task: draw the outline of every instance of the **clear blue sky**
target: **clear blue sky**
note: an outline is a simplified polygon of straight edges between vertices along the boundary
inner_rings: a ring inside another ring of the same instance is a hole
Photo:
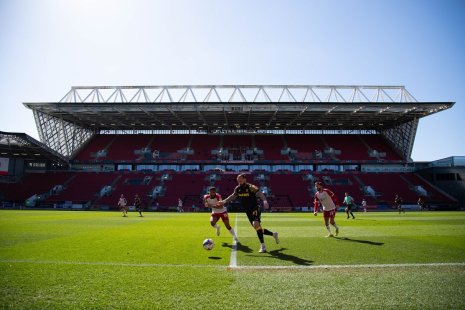
[[[465,155],[465,69],[465,1],[375,0],[353,1],[345,0],[297,1],[207,0],[203,1],[81,0],[0,0],[0,131],[24,132],[38,138],[32,112],[23,106],[22,102],[59,101],[72,86],[111,85],[220,84],[324,84],[404,85],[420,101],[456,101],[453,109],[421,119],[412,156],[415,161],[433,160],[455,155]]]

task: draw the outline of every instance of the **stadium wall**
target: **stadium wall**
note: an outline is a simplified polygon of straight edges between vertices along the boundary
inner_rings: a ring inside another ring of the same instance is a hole
[[[423,169],[418,172],[421,176],[437,187],[451,195],[456,198],[461,209],[465,210],[465,167],[432,167]]]

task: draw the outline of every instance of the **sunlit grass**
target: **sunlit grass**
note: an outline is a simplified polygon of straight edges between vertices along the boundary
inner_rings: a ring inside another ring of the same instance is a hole
[[[232,225],[237,227],[238,236],[241,242],[237,249],[237,265],[248,269],[229,269],[232,247],[232,238],[223,225],[221,236],[217,237],[214,229],[209,226],[209,213],[146,213],[142,219],[132,212],[127,219],[115,212],[19,211],[0,211],[0,305],[4,308],[40,309],[49,308],[114,308],[203,309],[215,307],[226,309],[250,308],[254,305],[275,309],[330,308],[465,308],[465,265],[389,267],[306,268],[324,265],[405,264],[438,263],[465,263],[465,212],[434,212],[398,214],[394,213],[359,213],[356,220],[348,220],[339,214],[336,219],[341,231],[337,238],[325,238],[326,233],[321,216],[315,217],[311,214],[262,214],[263,227],[279,232],[281,243],[276,245],[272,237],[265,236],[269,253],[258,253],[259,243],[255,232],[243,214],[230,214]],[[213,238],[216,244],[212,252],[202,249],[202,240],[208,237]],[[287,266],[289,269],[261,269],[266,267]]]

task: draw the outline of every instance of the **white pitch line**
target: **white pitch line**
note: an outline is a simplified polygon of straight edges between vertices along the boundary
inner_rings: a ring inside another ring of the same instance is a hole
[[[233,237],[232,251],[231,249],[230,262],[229,267],[232,268],[237,268],[237,242],[236,242]],[[237,237],[238,233],[238,213],[236,213],[235,224],[234,230],[236,234]]]
[[[275,269],[289,270],[296,269],[303,270],[320,269],[371,268],[387,268],[410,267],[434,267],[457,266],[457,267],[464,266],[465,268],[465,262],[455,263],[410,263],[388,264],[363,264],[341,265],[309,265],[301,266],[303,265],[279,266],[265,266],[261,265],[257,266],[237,266],[211,265],[177,264],[135,263],[113,262],[97,262],[59,261],[45,260],[41,261],[35,260],[0,260],[0,263],[20,263],[41,264],[64,265],[78,265],[101,266],[133,267],[166,267],[189,268],[213,268],[233,270],[248,269],[246,270],[262,269],[277,270]]]
[[[233,269],[329,269],[362,268],[386,268],[409,267],[430,267],[453,266],[465,266],[465,262],[461,263],[410,263],[388,264],[364,264],[342,265],[310,265],[288,266],[238,266]]]

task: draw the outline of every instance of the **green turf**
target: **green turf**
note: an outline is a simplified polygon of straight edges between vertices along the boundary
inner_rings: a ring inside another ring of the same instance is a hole
[[[42,309],[85,308],[109,308],[210,309],[214,307],[226,309],[253,308],[257,307],[276,309],[328,308],[456,309],[465,308],[465,265],[376,267],[311,268],[322,265],[400,264],[437,263],[465,263],[465,213],[456,212],[392,213],[356,213],[357,220],[348,220],[340,213],[336,219],[341,229],[339,238],[324,238],[326,233],[321,215],[315,217],[311,214],[262,214],[263,227],[280,232],[281,244],[275,244],[272,238],[265,236],[269,253],[259,254],[257,236],[243,214],[237,214],[238,236],[241,241],[237,253],[237,265],[247,269],[229,269],[232,239],[223,226],[221,236],[217,237],[209,224],[209,214],[147,213],[141,219],[133,212],[127,219],[114,212],[15,211],[0,211],[0,308]],[[202,239],[212,237],[217,244],[212,251],[206,251],[201,247]],[[229,215],[234,226],[237,215],[233,213]],[[288,266],[288,269],[271,269],[277,266]]]
[[[265,215],[263,219],[263,227],[280,232],[282,243],[276,246],[269,236],[267,242],[270,253],[275,259],[257,253],[258,245],[255,234],[244,217],[239,217],[239,233],[242,240],[252,247],[238,253],[238,265],[318,265],[330,264],[417,263],[456,262],[465,262],[465,213],[419,213],[396,214],[398,213],[358,213],[356,220],[348,219],[341,215],[336,218],[336,222],[340,228],[340,235],[335,238],[324,238],[327,232],[323,224],[322,216],[315,217],[311,214],[293,214]]]

